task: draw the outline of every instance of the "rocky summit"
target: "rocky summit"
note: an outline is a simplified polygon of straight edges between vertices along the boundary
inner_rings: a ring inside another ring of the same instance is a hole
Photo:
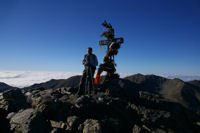
[[[45,83],[35,85],[22,89],[12,88],[14,89],[5,90],[0,93],[0,133],[7,133],[11,132],[18,133],[198,133],[200,130],[200,92],[199,81],[189,82],[184,82],[178,79],[168,79],[153,75],[145,75],[137,74],[121,79],[115,79],[108,81],[97,87],[93,93],[80,96],[76,95],[77,87],[80,77],[75,76],[67,80],[52,80]]]

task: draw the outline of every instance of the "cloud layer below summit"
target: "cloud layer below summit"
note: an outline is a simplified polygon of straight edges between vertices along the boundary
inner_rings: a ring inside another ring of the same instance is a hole
[[[39,71],[0,71],[0,82],[3,82],[7,84],[12,86],[21,88],[26,87],[32,85],[36,83],[40,83],[48,81],[52,79],[66,79],[72,76],[77,75],[81,75],[81,72],[57,72]],[[154,75],[162,76],[168,78],[179,78],[185,81],[195,80],[200,80],[200,74],[187,75],[175,74],[156,74]],[[131,74],[120,73],[120,77],[122,77],[122,78],[127,76]]]

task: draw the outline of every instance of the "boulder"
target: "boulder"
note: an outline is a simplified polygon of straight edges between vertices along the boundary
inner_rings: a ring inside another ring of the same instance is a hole
[[[43,99],[40,103],[39,102],[37,106],[36,104],[36,110],[41,113],[41,114],[44,118],[58,121],[64,121],[68,115],[68,111],[70,107],[70,104],[61,102],[62,101],[54,101],[50,99]]]
[[[42,116],[46,119],[58,121],[63,121],[67,118],[69,105],[67,102],[63,102],[58,99],[58,96],[59,98],[61,94],[62,95],[59,91],[59,89],[49,90],[45,89],[47,90],[34,90],[29,92],[29,91],[25,93],[26,97],[27,97],[27,101],[33,106],[31,107],[37,110],[37,111],[41,113]]]
[[[22,110],[21,110],[11,117],[10,120],[11,130],[14,132],[31,133],[42,133],[49,132],[49,127],[48,125],[40,116],[34,109],[28,108],[30,109]]]
[[[99,121],[97,120],[92,119],[88,119],[84,121],[86,122],[83,123],[83,133],[102,133],[101,125]]]
[[[9,121],[6,117],[7,113],[7,111],[1,108],[0,109],[0,132],[3,133],[9,133],[10,132],[9,128],[10,129]]]
[[[78,126],[79,122],[79,118],[76,116],[69,116],[67,119],[67,131],[75,132]]]
[[[50,121],[51,127],[56,128],[62,129],[65,130],[66,128],[66,124],[61,121],[59,122],[51,120]]]
[[[156,133],[154,131],[150,131],[152,130],[150,129],[146,126],[144,125],[140,126],[136,124],[137,125],[134,125],[133,129],[133,133],[149,133],[151,132]]]
[[[12,90],[4,91],[0,96],[0,108],[1,108],[5,109],[8,113],[11,112],[16,112],[20,110],[20,109],[24,109],[29,107],[29,106],[26,101],[26,99],[24,95],[21,91],[20,89],[14,89]]]
[[[79,90],[77,88],[73,87],[64,87],[57,89],[59,90],[61,94],[73,94],[77,92]]]

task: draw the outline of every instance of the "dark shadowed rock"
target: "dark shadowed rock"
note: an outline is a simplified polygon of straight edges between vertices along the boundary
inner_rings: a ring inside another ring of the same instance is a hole
[[[0,83],[0,92],[2,92],[6,90],[16,89],[16,87],[13,87],[1,82]]]
[[[145,125],[139,126],[137,124],[135,125],[134,125],[133,129],[133,133],[147,133],[154,132],[150,130],[152,129],[150,129],[146,126]],[[156,133],[157,133],[157,132],[156,131]]]
[[[200,80],[195,80],[187,82],[195,86],[200,87]]]
[[[11,130],[15,132],[30,133],[42,133],[49,132],[49,127],[48,125],[40,116],[34,109],[27,109],[25,110],[21,110],[12,117],[11,116],[10,122],[11,126]]]
[[[71,95],[69,94],[74,94],[79,90],[77,88],[73,87],[61,87],[63,88],[59,88],[58,90],[61,94],[66,95],[66,94]]]
[[[7,111],[1,108],[0,109],[0,132],[3,133],[8,133],[11,131],[9,130],[10,128],[9,120],[5,117],[7,116]]]
[[[86,122],[83,123],[83,128],[82,132],[85,133],[102,133],[101,125],[99,121],[97,120],[92,119],[88,119],[84,121]]]
[[[21,109],[25,109],[25,108],[29,107],[29,106],[26,101],[26,99],[24,95],[21,91],[20,89],[11,89],[13,90],[8,90],[3,92],[3,93],[0,94],[0,108],[2,108],[9,112],[15,112]]]
[[[120,79],[114,79],[103,83],[100,87],[102,92],[103,91],[107,91],[109,94],[110,95],[118,97],[125,97],[129,96],[129,97],[138,95],[138,91],[136,87],[136,84],[129,81],[130,80]]]
[[[66,121],[67,125],[67,129],[66,130],[70,132],[77,132],[76,129],[77,131],[78,127],[80,121],[78,117],[76,116],[69,116],[67,119],[67,123]]]
[[[120,133],[121,128],[120,130],[121,126],[120,125],[120,120],[115,118],[107,118],[103,120],[102,121],[102,131],[107,133],[112,132],[116,133]]]
[[[32,91],[28,92],[25,93],[26,97],[27,97],[27,101],[33,106],[31,107],[35,109],[39,112],[40,112],[43,117],[47,119],[55,120],[60,121],[60,120],[64,120],[68,114],[69,109],[70,105],[66,102],[63,102],[57,99],[64,95],[60,92],[60,88],[57,89],[48,89],[41,91],[36,89]]]

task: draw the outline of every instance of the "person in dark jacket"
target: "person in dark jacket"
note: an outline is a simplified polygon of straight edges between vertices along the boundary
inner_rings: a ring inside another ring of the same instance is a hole
[[[98,61],[96,55],[92,53],[92,49],[93,48],[89,47],[87,49],[87,54],[85,54],[83,59],[82,62],[83,66],[84,64],[84,69],[83,74],[81,78],[79,86],[78,95],[82,95],[84,92],[87,87],[88,89],[88,93],[92,93],[91,92],[93,88],[93,79],[96,68],[97,64],[98,66]],[[86,81],[88,82],[88,86],[85,85]]]

